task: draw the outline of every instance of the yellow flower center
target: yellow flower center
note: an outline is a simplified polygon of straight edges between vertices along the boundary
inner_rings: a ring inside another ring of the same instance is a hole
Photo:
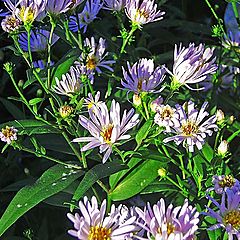
[[[196,123],[189,121],[188,121],[184,124],[183,124],[181,128],[184,135],[187,136],[192,136],[192,135],[197,133],[198,131],[198,125],[197,127]]]
[[[110,144],[111,142],[112,131],[114,126],[111,124],[110,124],[104,128],[103,129],[101,133],[100,133],[104,140],[107,144]]]
[[[19,15],[20,19],[25,23],[23,24],[29,24],[33,22],[35,18],[35,10],[33,8],[29,7],[22,6],[20,10]]]
[[[97,59],[93,56],[92,56],[88,58],[86,65],[87,69],[88,69],[92,70],[96,68],[97,63]]]
[[[89,232],[88,239],[89,240],[111,240],[111,229],[104,228],[99,226],[94,226],[92,227],[91,227]]]
[[[224,188],[225,187],[229,187],[229,188],[233,187],[235,183],[235,179],[230,175],[226,175],[223,179],[218,182],[220,183],[218,183],[220,187]]]
[[[174,112],[170,106],[164,106],[161,110],[161,114],[160,114],[162,119],[168,119],[172,117],[174,113]]]
[[[15,133],[14,132],[10,127],[6,126],[5,129],[2,129],[2,134],[7,138],[12,138],[10,137],[14,136]]]
[[[167,236],[168,236],[172,233],[174,233],[175,229],[175,227],[172,223],[168,222],[167,225]],[[162,229],[159,227],[157,232],[162,235]]]
[[[226,225],[230,224],[234,229],[239,230],[240,230],[240,210],[232,210],[228,212],[223,218],[223,223]]]
[[[140,10],[139,8],[136,12],[135,19],[137,19],[143,17],[145,19],[149,18],[149,13],[145,11],[142,9]]]

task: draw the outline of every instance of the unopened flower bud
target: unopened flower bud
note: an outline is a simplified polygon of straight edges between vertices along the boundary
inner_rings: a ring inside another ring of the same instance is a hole
[[[158,171],[159,176],[161,177],[165,177],[167,173],[167,170],[164,168],[160,168]]]
[[[19,80],[18,85],[19,88],[23,88],[24,84],[24,80]]]
[[[138,107],[139,106],[141,105],[141,98],[138,94],[134,94],[133,99],[133,104]]]
[[[74,111],[73,107],[66,105],[59,108],[60,117],[61,116],[62,118],[66,118],[70,116],[73,112]]]
[[[225,157],[228,151],[229,145],[227,141],[225,140],[223,140],[220,144],[217,151],[218,151],[218,155],[222,157]]]
[[[235,119],[235,117],[233,115],[229,117],[228,124],[231,124],[229,125],[233,124],[233,123]]]
[[[37,98],[38,97],[41,97],[43,93],[42,89],[38,89],[36,93]]]
[[[218,109],[216,113],[217,122],[220,123],[225,119],[225,117],[224,112],[220,109]]]

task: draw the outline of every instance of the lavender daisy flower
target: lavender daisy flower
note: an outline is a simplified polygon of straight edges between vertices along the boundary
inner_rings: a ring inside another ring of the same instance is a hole
[[[120,81],[124,88],[129,89],[127,90],[132,91],[136,94],[138,94],[142,92],[156,92],[156,88],[161,84],[165,77],[165,71],[166,73],[165,67],[158,67],[154,69],[154,63],[152,59],[150,59],[142,58],[131,67],[129,62],[127,62],[128,70],[127,72],[122,66],[124,80]]]
[[[2,29],[6,32],[10,33],[16,31],[20,28],[21,24],[21,22],[17,17],[13,15],[8,15],[10,16],[7,16],[2,20],[1,25]]]
[[[157,9],[157,4],[153,2],[155,1],[153,0],[142,0],[144,1],[136,0],[126,0],[125,12],[127,16],[132,22],[132,24],[139,27],[139,28],[144,24],[146,24],[152,22],[158,21],[163,19],[163,15],[166,13]]]
[[[165,127],[165,132],[171,132],[171,128],[175,127],[179,127],[179,115],[176,109],[168,105],[164,105],[162,104],[157,107],[156,108],[156,114],[153,121],[161,127]]]
[[[120,11],[125,7],[126,1],[127,0],[104,0],[104,6],[103,8],[107,10],[116,11]]]
[[[212,201],[212,203],[220,210],[217,212],[207,206],[206,207],[208,211],[207,213],[203,213],[203,214],[211,217],[217,220],[217,223],[209,228],[208,230],[213,230],[217,229],[221,227],[225,229],[227,233],[229,238],[227,239],[232,240],[233,240],[235,234],[238,240],[240,240],[240,192],[236,192],[229,190],[228,190],[222,194],[221,204],[220,204],[214,199],[209,196],[207,196],[208,199]],[[227,196],[227,207],[226,204],[226,194]]]
[[[20,0],[15,4],[13,4],[11,0],[5,0],[5,2],[4,2],[6,6],[12,14],[17,16],[24,24],[24,25],[28,25],[33,23],[35,19],[36,19],[41,16],[41,15],[44,11],[46,6],[47,0],[41,0],[43,1],[35,0]]]
[[[84,0],[48,0],[47,3],[46,7],[46,11],[50,13],[51,14],[58,15],[62,13],[65,13],[70,9],[74,8],[80,4]]]
[[[143,212],[140,208],[136,208],[137,213],[138,213],[140,218],[144,220],[144,224],[138,223],[141,227],[147,231],[147,235],[147,239],[151,240],[151,239],[162,240],[186,240],[193,239],[198,228],[197,223],[198,225],[199,219],[199,213],[192,206],[188,204],[187,198],[182,206],[175,207],[171,204],[166,208],[164,199],[160,199],[152,208],[149,203],[148,203]],[[142,239],[146,239],[146,238],[139,238]]]
[[[173,90],[177,89],[181,86],[184,85],[192,90],[202,90],[205,88],[195,89],[191,88],[188,84],[193,84],[201,82],[206,79],[209,74],[213,74],[217,70],[217,66],[215,63],[216,57],[213,57],[214,48],[205,48],[203,44],[195,47],[195,43],[190,43],[188,48],[182,47],[181,43],[179,48],[175,45],[174,55],[174,59],[173,72],[168,71],[172,76],[172,81],[171,86]]]
[[[70,19],[69,25],[69,29],[74,32],[77,32],[78,30],[83,28],[83,32],[85,33],[89,24],[94,21],[97,17],[97,15],[102,7],[103,5],[103,3],[101,3],[101,0],[88,0],[82,12],[78,14],[78,18],[75,16],[71,16]],[[79,25],[78,23],[79,20]]]
[[[105,239],[118,240],[125,240],[128,235],[135,231],[136,228],[134,224],[135,218],[136,217],[132,217],[123,223],[120,222],[120,217],[121,215],[118,207],[117,209],[113,203],[110,210],[110,212],[107,216],[106,211],[106,200],[103,201],[99,209],[96,197],[92,197],[90,202],[87,197],[84,197],[83,202],[81,200],[79,203],[79,207],[81,214],[75,212],[75,215],[68,213],[67,216],[74,224],[74,230],[69,230],[68,233],[73,236],[81,240],[87,240],[85,239],[94,240],[101,240]]]
[[[89,111],[90,120],[84,116],[80,115],[79,118],[79,122],[83,127],[89,131],[92,137],[82,137],[74,139],[73,142],[90,142],[82,148],[81,151],[85,151],[100,146],[100,153],[106,152],[103,157],[102,162],[105,163],[109,157],[112,151],[112,146],[118,141],[127,139],[131,136],[126,134],[127,131],[135,126],[139,121],[138,114],[134,114],[134,110],[132,108],[130,111],[124,110],[122,120],[120,118],[120,107],[119,103],[118,103],[113,100],[111,105],[110,114],[107,107],[105,103],[100,104],[97,108],[90,108]]]
[[[222,44],[225,48],[229,49],[233,48],[237,51],[239,52],[240,51],[239,47],[240,49],[240,31],[234,33],[231,31],[229,31],[227,36],[225,36],[223,41]]]
[[[216,120],[216,116],[215,115],[205,120],[203,119],[210,114],[205,110],[208,104],[207,102],[204,103],[199,111],[194,108],[194,102],[190,101],[182,106],[176,105],[177,112],[179,115],[179,124],[172,127],[172,132],[176,134],[175,136],[169,137],[163,140],[164,144],[170,141],[175,141],[176,144],[179,145],[183,142],[184,147],[188,149],[190,152],[194,152],[194,144],[200,150],[205,142],[206,135],[212,136],[213,130],[217,130],[217,125],[215,124]]]
[[[108,65],[114,64],[116,62],[113,60],[105,60],[108,54],[108,52],[106,52],[106,40],[102,38],[99,39],[99,43],[97,44],[93,36],[91,39],[86,38],[84,42],[84,44],[85,48],[89,50],[88,54],[82,53],[82,55],[80,57],[80,65],[83,65],[81,64],[86,63],[85,65],[88,71],[95,71],[100,74],[102,72],[100,68],[105,68],[113,72],[113,68]]]
[[[69,73],[64,74],[63,73],[62,78],[60,81],[57,77],[56,80],[56,84],[54,90],[55,93],[62,95],[70,96],[74,94],[78,94],[81,88],[82,84],[80,80],[80,77],[81,73],[78,68],[72,67],[71,66]]]
[[[219,176],[215,175],[213,178],[212,182],[214,185],[214,189],[217,194],[221,194],[225,191],[229,189],[236,192],[236,191],[240,191],[240,182],[236,179],[234,178],[230,175],[223,175]]]
[[[50,32],[46,30],[41,29],[37,29],[39,30],[31,31],[30,38],[30,46],[31,52],[43,52],[47,50],[48,42],[50,34]],[[19,34],[19,43],[23,51],[27,52],[28,50],[28,36],[26,32]],[[53,45],[58,41],[59,37],[55,34],[54,33],[52,37],[52,41],[51,45]]]
[[[88,67],[83,64],[84,63],[78,62],[76,60],[75,65],[75,67],[78,68],[81,73],[81,81],[84,82],[88,82],[89,79],[90,81],[90,83],[93,84],[94,80],[94,71],[90,69],[86,68]]]
[[[3,127],[0,133],[0,137],[1,141],[6,142],[8,143],[6,144],[10,144],[13,142],[11,141],[16,141],[17,139],[17,134],[18,130],[16,128],[7,126],[4,129]]]

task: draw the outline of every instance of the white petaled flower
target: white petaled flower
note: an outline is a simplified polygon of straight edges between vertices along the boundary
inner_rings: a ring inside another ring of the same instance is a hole
[[[114,11],[120,11],[124,8],[126,3],[125,4],[126,0],[104,0],[104,5],[103,9]]]
[[[80,77],[81,73],[79,69],[80,68],[71,67],[69,73],[63,74],[61,79],[60,81],[57,77],[56,80],[56,84],[54,88],[54,92],[61,95],[71,96],[73,94],[78,94],[81,88],[82,84],[80,80]]]
[[[136,207],[136,211],[139,215],[139,218],[143,220],[143,222],[139,221],[137,224],[141,227],[147,232],[147,239],[152,240],[150,239],[161,240],[189,240],[195,238],[195,234],[198,228],[197,223],[198,225],[199,219],[199,213],[192,206],[188,204],[187,198],[182,206],[175,207],[171,204],[167,207],[166,207],[164,199],[160,199],[152,208],[149,202],[142,212],[142,210]],[[138,238],[144,240],[146,238]]]
[[[98,91],[95,96],[94,98],[93,96],[90,92],[88,95],[88,98],[85,99],[85,105],[86,105],[88,109],[92,109],[93,108],[98,107],[104,102],[100,101],[99,102],[100,96],[100,92]]]
[[[113,203],[110,210],[108,216],[106,213],[106,200],[103,201],[99,209],[96,197],[92,197],[90,202],[87,197],[84,197],[83,202],[81,200],[79,203],[79,207],[81,214],[77,213],[74,215],[68,212],[67,216],[74,224],[74,229],[68,231],[69,234],[81,240],[124,240],[136,230],[136,227],[134,223],[136,218],[134,216],[123,222],[120,221],[121,214],[118,207],[117,209]]]
[[[163,19],[163,15],[166,13],[157,9],[157,5],[154,0],[142,0],[144,1],[136,0],[126,0],[125,10],[127,17],[131,20],[133,25],[140,27],[145,24],[152,22],[158,21]]]
[[[175,136],[169,137],[162,141],[166,143],[170,141],[174,141],[178,146],[183,142],[184,147],[188,149],[190,152],[194,152],[194,144],[200,150],[205,142],[207,135],[211,136],[214,130],[218,129],[217,125],[215,124],[216,120],[216,115],[212,116],[206,120],[203,119],[210,114],[205,110],[208,104],[207,102],[204,103],[199,111],[194,108],[194,104],[191,100],[182,106],[176,105],[177,112],[179,115],[179,124],[172,127],[171,132],[175,134]]]
[[[7,16],[2,20],[1,25],[2,29],[6,32],[10,33],[15,31],[19,29],[21,25],[21,21],[15,16],[14,15],[10,15],[8,16]]]
[[[207,48],[202,44],[196,47],[194,43],[190,43],[188,48],[184,48],[181,43],[179,47],[175,45],[174,55],[174,59],[173,72],[167,71],[172,75],[172,79],[171,88],[176,89],[183,85],[187,87],[192,90],[203,90],[204,87],[198,89],[194,89],[189,86],[189,84],[195,84],[203,81],[211,74],[215,73],[217,69],[217,65],[215,63],[216,57],[213,57],[214,48]]]
[[[17,139],[17,134],[18,130],[16,128],[7,126],[6,127],[2,129],[0,133],[0,137],[1,141],[6,142],[8,143],[6,144],[11,144],[12,141],[16,141]]]
[[[96,147],[100,147],[100,153],[106,152],[103,157],[102,162],[105,163],[109,157],[112,151],[112,147],[117,141],[129,139],[130,135],[126,134],[127,131],[135,126],[139,121],[138,114],[134,114],[134,108],[128,111],[124,109],[123,115],[121,120],[120,115],[120,104],[114,101],[116,100],[112,100],[111,108],[109,113],[108,109],[105,103],[99,104],[98,107],[92,108],[89,109],[89,113],[90,119],[84,116],[80,115],[79,118],[79,122],[83,127],[89,131],[92,137],[82,137],[74,139],[73,142],[90,142],[82,148],[81,151],[85,151]]]
[[[175,108],[172,107],[168,105],[164,105],[162,104],[156,107],[156,114],[153,121],[161,127],[165,127],[167,129],[164,131],[168,132],[171,132],[171,128],[174,127],[179,127],[179,119],[178,121],[179,115]]]

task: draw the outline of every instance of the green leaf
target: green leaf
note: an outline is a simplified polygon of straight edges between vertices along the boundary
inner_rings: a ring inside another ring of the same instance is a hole
[[[36,98],[32,99],[29,101],[29,105],[31,105],[32,106],[37,104],[38,103],[43,101],[43,98]]]
[[[206,159],[206,161],[207,159],[210,163],[211,161],[212,160],[214,156],[214,152],[210,145],[207,143],[203,146],[202,151],[202,152],[204,156]]]
[[[142,127],[141,127],[136,135],[136,141],[139,147],[140,144],[141,146],[142,141],[146,138],[148,134],[150,129],[151,129],[152,123],[153,121],[150,119],[146,121]]]
[[[78,170],[73,169],[66,166],[60,165],[56,165],[46,170],[43,174],[33,185],[24,187],[18,192],[10,203],[0,220],[0,236],[13,224],[23,215],[29,210],[45,199],[61,191],[71,184],[75,180],[79,177],[84,174],[84,171]]]
[[[80,50],[76,48],[75,49],[71,49],[60,61],[56,63],[56,65],[53,70],[52,85],[54,86],[56,82],[56,78],[61,79],[62,75],[68,72],[70,68],[70,67],[74,65],[74,63],[80,55]]]
[[[61,132],[57,129],[43,122],[36,120],[18,120],[20,121],[14,120],[16,121],[5,122],[7,123],[0,124],[0,129],[1,129],[7,126],[11,127],[12,126],[18,129],[18,133],[19,135],[28,134],[26,135],[38,134],[57,133]]]
[[[153,160],[145,160],[142,164],[135,168],[124,180],[120,182],[117,186],[109,195],[110,198],[115,201],[118,201],[127,199],[139,193],[149,185],[152,181],[158,177],[158,171],[162,166],[163,168],[163,163]]]
[[[118,162],[114,161],[116,162],[110,162],[103,164],[99,164],[95,166],[87,172],[82,180],[79,185],[73,196],[73,200],[78,201],[95,182],[100,179],[108,176],[119,171],[127,168],[127,166]]]

